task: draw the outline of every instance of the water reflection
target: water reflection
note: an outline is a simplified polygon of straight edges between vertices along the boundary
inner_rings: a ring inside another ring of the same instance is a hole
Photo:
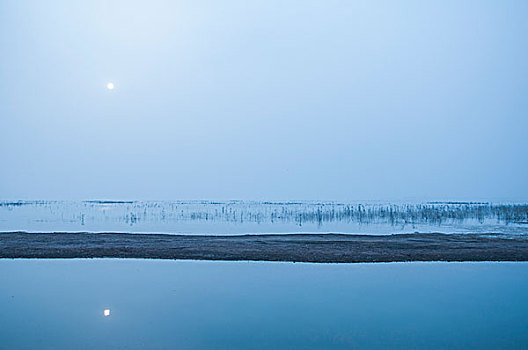
[[[484,349],[521,349],[528,347],[528,263],[446,263],[380,264],[317,264],[167,261],[102,259],[98,260],[52,260],[0,260],[0,348],[11,349],[114,349],[174,349],[279,349],[410,349]],[[120,313],[111,312],[112,322],[101,322],[101,312],[110,306]]]

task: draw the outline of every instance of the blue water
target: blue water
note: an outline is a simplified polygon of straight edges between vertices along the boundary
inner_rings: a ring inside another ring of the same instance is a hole
[[[107,259],[81,260],[0,260],[0,349],[104,349],[116,348],[137,349],[151,348],[160,349],[348,349],[353,348],[442,349],[527,349],[528,342],[528,263],[406,263],[384,264],[304,264],[282,263],[125,260]],[[104,309],[110,309],[110,317],[103,316]]]
[[[204,201],[6,201],[0,201],[0,232],[13,231],[48,232],[120,232],[143,233],[194,234],[294,233],[329,233],[391,234],[419,232],[466,233],[486,233],[521,235],[528,233],[528,204],[454,203],[400,203],[378,202],[352,202],[348,203],[311,201],[287,202],[227,201],[218,202]]]

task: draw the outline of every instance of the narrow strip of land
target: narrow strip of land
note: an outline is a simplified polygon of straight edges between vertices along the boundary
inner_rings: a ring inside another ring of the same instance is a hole
[[[283,261],[300,262],[339,263],[372,262],[431,261],[528,261],[528,238],[507,238],[497,235],[449,234],[350,235],[340,234],[294,234],[219,236],[204,236],[106,233],[39,233],[11,232],[0,234],[0,258],[137,258],[162,259],[237,260]]]

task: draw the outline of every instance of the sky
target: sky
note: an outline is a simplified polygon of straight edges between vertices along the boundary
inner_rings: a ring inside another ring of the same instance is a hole
[[[0,1],[0,199],[111,199],[396,200],[463,200],[528,201],[528,20],[528,1],[447,0],[443,1],[360,1],[190,0],[180,1],[94,0]],[[112,91],[105,88],[110,81],[116,86]]]

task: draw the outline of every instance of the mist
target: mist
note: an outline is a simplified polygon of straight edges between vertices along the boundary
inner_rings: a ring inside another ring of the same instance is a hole
[[[22,1],[0,2],[0,199],[173,199],[462,200],[520,201],[528,199],[528,117],[528,47],[526,43],[528,3],[520,1],[406,1],[404,6],[392,1],[57,1]],[[110,81],[116,85],[113,91],[105,87]]]

